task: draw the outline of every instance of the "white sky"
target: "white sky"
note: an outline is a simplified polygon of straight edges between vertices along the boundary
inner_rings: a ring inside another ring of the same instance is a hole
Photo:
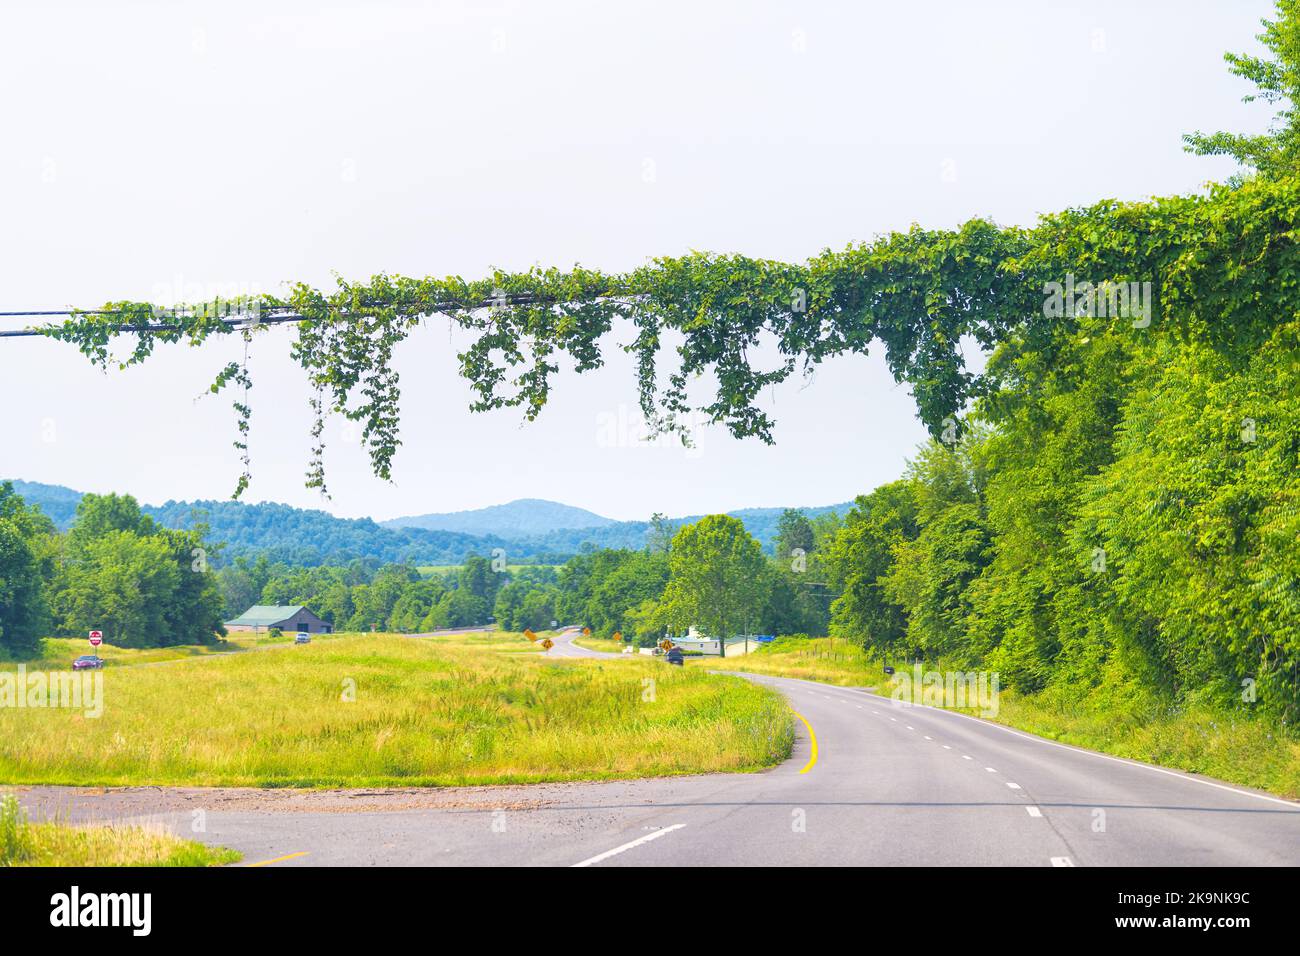
[[[1250,49],[1269,0],[781,3],[130,3],[57,4],[7,1],[0,10],[0,309],[92,307],[114,298],[173,301],[215,291],[282,291],[286,282],[330,283],[332,274],[480,275],[490,267],[582,264],[616,271],[693,249],[798,259],[914,223],[944,228],[981,214],[1010,225],[1070,205],[1184,192],[1231,173],[1232,163],[1184,155],[1179,136],[1190,129],[1260,129],[1268,110],[1238,102],[1246,87],[1221,63],[1224,50]],[[301,486],[310,446],[304,375],[288,358],[288,332],[260,336],[254,352],[253,484],[246,497],[377,518],[478,507],[521,497],[549,497],[618,518],[843,501],[897,476],[923,434],[910,399],[873,355],[825,364],[810,387],[794,379],[771,397],[778,422],[775,448],[709,430],[695,452],[637,445],[633,367],[617,351],[602,372],[558,379],[541,420],[522,427],[516,410],[472,416],[445,322],[416,335],[402,347],[404,438],[391,485],[372,477],[361,449],[338,420],[328,427],[331,502]],[[0,340],[0,475],[101,491],[129,491],[145,502],[229,496],[239,471],[228,396],[195,399],[237,346],[169,347],[145,367],[102,375],[68,346],[37,339]]]

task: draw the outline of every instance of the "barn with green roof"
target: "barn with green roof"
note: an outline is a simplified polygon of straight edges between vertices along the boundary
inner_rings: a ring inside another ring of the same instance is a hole
[[[330,633],[333,627],[304,606],[255,605],[234,620],[225,623],[225,627],[228,632],[249,632],[268,631],[273,628],[277,628],[284,632]]]

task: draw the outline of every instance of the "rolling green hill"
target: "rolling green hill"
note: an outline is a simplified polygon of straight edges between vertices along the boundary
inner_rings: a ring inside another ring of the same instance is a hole
[[[615,521],[578,508],[539,499],[524,499],[504,505],[443,515],[434,514],[380,523],[367,519],[342,519],[320,510],[302,509],[279,503],[246,503],[227,500],[169,501],[161,505],[143,505],[142,510],[168,528],[190,528],[201,521],[209,526],[211,540],[226,543],[218,563],[226,563],[236,557],[266,554],[270,559],[305,566],[345,562],[356,558],[424,565],[460,564],[468,555],[491,555],[495,548],[503,549],[511,563],[558,563],[581,551],[594,548],[643,549],[650,526],[649,521]],[[38,505],[63,531],[72,525],[82,493],[63,486],[14,480],[14,486],[27,502]],[[754,508],[732,512],[765,547],[770,547],[783,508]],[[846,513],[852,503],[802,509],[810,518],[829,512]],[[401,522],[427,519],[430,524],[456,525],[452,528],[405,526]],[[673,526],[691,523],[701,515],[669,519]],[[576,526],[556,526],[563,519],[584,522]]]

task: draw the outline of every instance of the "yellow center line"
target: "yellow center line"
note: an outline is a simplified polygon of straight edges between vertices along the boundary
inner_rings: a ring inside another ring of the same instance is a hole
[[[258,867],[265,866],[309,855],[307,851],[301,851],[274,858],[269,860],[248,864],[249,867]]]
[[[807,773],[813,768],[817,761],[818,757],[818,746],[816,736],[810,723],[804,716],[795,711],[792,711],[803,723],[807,730],[809,735],[811,746],[810,758],[806,765],[798,772],[801,774]]]

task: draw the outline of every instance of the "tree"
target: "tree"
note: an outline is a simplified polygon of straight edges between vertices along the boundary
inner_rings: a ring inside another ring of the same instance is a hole
[[[388,627],[396,632],[414,632],[420,630],[424,620],[446,590],[440,581],[430,579],[418,581],[405,588],[393,606]]]
[[[813,524],[803,512],[795,509],[785,509],[778,521],[775,542],[775,554],[779,560],[788,561],[800,553],[806,556],[814,550],[815,544]]]
[[[220,583],[208,564],[221,549],[205,542],[206,528],[202,523],[187,531],[159,527],[130,496],[87,494],[78,505],[76,521],[64,540],[62,566],[51,577],[52,603],[57,612],[60,632],[72,635],[95,627],[105,630],[105,642],[136,647],[209,643],[225,633],[222,623],[223,598]]]
[[[832,604],[831,630],[834,635],[848,639],[883,656],[902,641],[906,633],[907,615],[905,608],[886,596],[885,581],[894,564],[895,550],[918,534],[914,483],[904,480],[882,486],[868,495],[859,497],[842,528],[830,541],[823,555],[829,576],[839,595]]]
[[[662,601],[665,619],[680,630],[694,624],[710,636],[718,639],[724,657],[726,639],[734,635],[736,630],[757,624],[765,565],[760,544],[747,533],[741,520],[725,515],[711,515],[678,531],[673,540],[669,562],[670,576]]]
[[[50,623],[46,584],[54,572],[54,525],[37,507],[28,505],[15,491],[11,482],[0,482],[0,650],[16,655],[33,654],[39,650],[41,636]]]
[[[624,639],[640,647],[651,647],[658,643],[665,628],[663,609],[658,601],[646,600],[634,608],[630,608],[624,615],[625,622]]]
[[[219,553],[219,546],[213,547],[205,542],[206,526],[187,531],[162,529],[155,537],[166,543],[177,572],[175,583],[163,606],[163,624],[158,636],[158,646],[213,643],[217,637],[226,635],[222,613],[224,602],[218,578],[207,563]]]
[[[650,527],[647,531],[647,550],[656,554],[668,554],[670,550],[675,527],[664,513],[656,512],[650,517]]]
[[[110,530],[86,544],[78,562],[65,569],[65,583],[58,596],[58,607],[65,632],[83,632],[90,629],[103,629],[105,642],[126,647],[146,647],[175,642],[165,640],[169,606],[178,586],[181,573],[166,539],[159,536],[142,537],[128,531]]]
[[[639,552],[617,552],[617,563],[608,567],[608,573],[604,574],[593,587],[584,618],[597,635],[608,637],[627,628],[627,612],[647,600],[656,600],[661,596],[668,581],[670,558],[661,553]]]
[[[237,557],[232,564],[222,569],[218,574],[223,600],[224,614],[230,618],[239,616],[252,606],[262,602],[262,593],[271,577],[271,567],[267,557],[263,553],[253,563],[243,556]]]
[[[1254,84],[1256,90],[1242,98],[1247,104],[1261,98],[1267,104],[1280,106],[1269,132],[1263,134],[1245,135],[1222,132],[1207,135],[1199,132],[1184,136],[1185,149],[1197,155],[1229,155],[1243,165],[1269,177],[1294,174],[1300,166],[1300,0],[1275,0],[1276,20],[1263,19],[1264,32],[1257,36],[1270,53],[1271,57],[1260,57],[1244,54],[1226,53],[1224,57],[1232,73]]]
[[[159,530],[152,518],[142,512],[136,499],[129,495],[119,495],[114,493],[103,495],[89,493],[83,496],[77,507],[75,521],[68,534],[68,550],[73,553],[79,552],[95,540],[113,531],[123,531],[142,536],[154,535]]]
[[[19,656],[39,650],[43,630],[48,624],[48,611],[43,592],[43,578],[39,561],[28,541],[22,534],[18,523],[8,518],[0,518],[0,649],[11,655]]]
[[[506,575],[495,571],[490,560],[481,556],[469,556],[463,564],[459,576],[458,588],[465,589],[476,598],[481,598],[489,607],[494,602],[498,588],[504,583]]]

